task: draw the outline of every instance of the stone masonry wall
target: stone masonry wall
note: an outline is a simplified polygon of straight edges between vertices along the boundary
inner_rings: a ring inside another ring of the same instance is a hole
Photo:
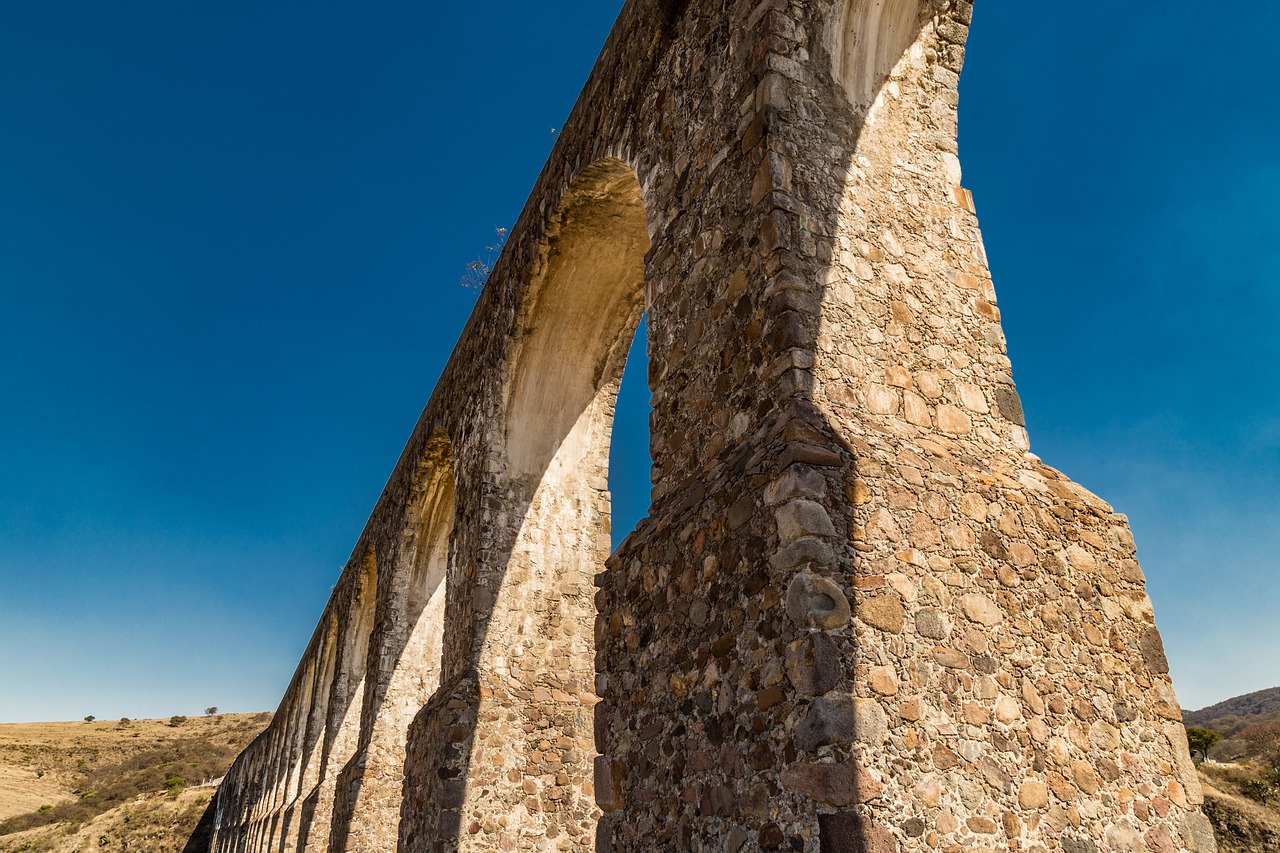
[[[238,760],[217,794],[213,851],[755,851],[1212,851],[1214,847],[1126,518],[1031,455],[976,218],[956,154],[957,88],[973,6],[966,0],[630,0],[621,15],[329,603],[271,727]],[[607,451],[622,363],[643,310],[649,329],[653,487],[650,514],[610,556]]]

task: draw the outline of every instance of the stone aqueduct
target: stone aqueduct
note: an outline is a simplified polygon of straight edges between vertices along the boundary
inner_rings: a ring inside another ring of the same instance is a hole
[[[969,0],[630,0],[624,8],[450,360],[345,569],[270,728],[237,760],[212,808],[212,851],[824,851],[1208,851],[1214,849],[1127,519],[1031,455],[970,193],[961,187],[956,145],[957,86],[972,9]],[[628,344],[648,311],[653,479],[650,513],[610,556],[607,457],[614,404]]]

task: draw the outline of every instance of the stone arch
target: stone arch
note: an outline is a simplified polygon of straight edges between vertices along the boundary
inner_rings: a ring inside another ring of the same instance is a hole
[[[850,103],[859,111],[871,109],[882,87],[893,77],[903,59],[912,58],[919,59],[923,56],[913,56],[922,27],[922,17],[926,11],[926,4],[920,0],[845,0],[830,44],[835,76],[842,86]]]
[[[357,584],[351,595],[350,610],[345,620],[346,634],[338,679],[344,688],[334,697],[338,702],[334,731],[333,754],[330,765],[340,767],[350,757],[359,736],[362,699],[366,684],[369,650],[375,625],[378,578],[378,559],[371,547],[365,553],[361,561]]]
[[[329,705],[324,734],[324,756],[318,767],[320,777],[307,821],[308,829],[303,845],[307,849],[326,849],[330,838],[335,809],[340,809],[347,794],[342,777],[350,773],[349,763],[355,756],[360,737],[362,705],[368,678],[368,659],[375,625],[379,569],[377,556],[372,548],[367,547],[345,593],[345,605],[334,614],[338,623],[338,647],[329,694]]]
[[[595,703],[594,576],[603,570],[610,551],[608,457],[616,399],[627,355],[645,307],[645,260],[651,242],[641,186],[630,166],[611,158],[592,164],[569,186],[549,224],[518,320],[521,335],[508,372],[505,427],[508,473],[523,513],[495,600],[481,661],[482,688],[493,693],[493,706],[482,711],[501,719],[497,728],[512,733],[500,743],[480,736],[471,762],[472,774],[497,764],[528,779],[523,789],[505,786],[493,795],[512,799],[504,805],[518,815],[522,833],[571,839],[590,850],[599,811],[591,795],[594,763],[593,708]]]
[[[445,429],[431,433],[414,469],[395,558],[389,565],[377,611],[376,648],[372,650],[364,695],[359,747],[343,771],[334,810],[330,850],[358,851],[386,849],[389,828],[396,827],[403,800],[406,761],[412,724],[441,686],[446,623],[447,580],[455,519],[456,472],[452,444]]]
[[[580,174],[564,195],[535,263],[534,280],[522,309],[520,345],[512,361],[506,419],[506,446],[513,475],[530,482],[583,476],[595,460],[588,444],[607,409],[605,395],[620,376],[626,353],[644,309],[644,259],[649,247],[649,233],[640,184],[630,166],[611,157],[594,163]]]
[[[414,716],[434,694],[441,682],[448,570],[456,510],[455,462],[451,443],[447,433],[439,429],[429,440],[412,487],[410,516],[406,537],[406,550],[409,561],[409,582],[405,595],[404,614],[408,633],[388,689],[384,706],[396,720],[396,727],[403,739]]]

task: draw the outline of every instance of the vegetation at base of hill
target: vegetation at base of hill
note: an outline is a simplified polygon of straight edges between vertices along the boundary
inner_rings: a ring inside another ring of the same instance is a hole
[[[79,853],[94,850],[146,853],[183,853],[193,832],[208,808],[213,795],[209,788],[196,791],[187,791],[174,796],[156,794],[143,796],[125,805],[119,806],[82,825],[58,824],[30,831],[0,837],[0,853]]]
[[[1183,712],[1193,758],[1198,761],[1205,794],[1204,812],[1213,826],[1220,853],[1261,853],[1265,851],[1280,851],[1280,688],[1274,688],[1227,700],[1196,712]]]
[[[235,758],[269,722],[271,714],[212,716],[175,724],[171,721],[121,721],[117,724],[99,723],[91,737],[77,737],[74,731],[60,738],[48,733],[25,742],[0,743],[0,763],[25,769],[40,780],[57,780],[68,796],[67,801],[43,805],[34,811],[0,820],[0,851],[54,850],[52,838],[70,835],[105,813],[127,806],[120,819],[122,826],[150,827],[152,811],[163,824],[196,825],[204,806],[184,794],[187,790],[223,776]],[[29,838],[30,831],[58,825],[58,832]],[[24,833],[20,847],[2,843],[14,833]],[[56,732],[59,724],[45,724],[41,729]],[[153,844],[129,849],[154,850]],[[204,791],[203,802],[207,804],[210,792]],[[96,837],[97,847],[108,847]],[[73,724],[83,731],[85,723]],[[11,732],[25,728],[13,725]]]
[[[1204,725],[1188,725],[1188,735],[1193,751],[1202,749],[1206,758],[1216,762],[1254,762],[1280,768],[1280,713],[1251,717],[1230,717],[1213,720]],[[1210,743],[1204,739],[1214,737]]]

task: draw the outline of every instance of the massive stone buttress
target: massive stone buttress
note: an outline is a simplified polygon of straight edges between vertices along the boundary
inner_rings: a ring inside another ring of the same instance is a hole
[[[1031,454],[971,196],[962,186],[956,143],[957,87],[973,5],[955,0],[629,0],[330,600],[271,727],[237,760],[214,801],[213,851],[805,851],[1212,851],[1214,847],[1127,519]],[[650,513],[610,556],[607,452],[622,364],[641,314],[648,312],[653,486]]]

